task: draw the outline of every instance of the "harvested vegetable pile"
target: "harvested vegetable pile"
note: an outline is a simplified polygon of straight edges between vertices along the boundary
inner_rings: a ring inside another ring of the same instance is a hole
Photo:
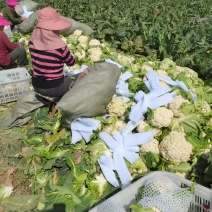
[[[31,195],[11,195],[11,186],[8,194],[3,193],[1,197],[1,206],[8,211],[17,211],[24,212],[47,209],[53,209],[57,203],[68,211],[86,211],[98,202],[119,189],[119,185],[115,188],[106,179],[99,165],[98,160],[101,156],[111,157],[112,152],[107,144],[99,136],[102,132],[106,132],[112,137],[122,130],[129,122],[133,108],[137,103],[132,94],[137,94],[141,91],[148,95],[147,73],[152,70],[161,78],[169,76],[174,81],[183,81],[189,90],[188,92],[178,86],[169,86],[167,82],[160,80],[160,87],[168,86],[174,100],[169,103],[156,108],[148,107],[143,119],[132,130],[131,135],[154,131],[154,139],[148,143],[139,145],[138,153],[139,157],[132,163],[125,160],[126,167],[134,180],[153,170],[164,170],[178,174],[191,180],[202,183],[205,168],[209,165],[210,160],[207,161],[211,147],[212,113],[211,107],[212,101],[212,88],[204,83],[192,69],[177,66],[172,60],[166,58],[162,61],[149,61],[144,57],[138,58],[116,51],[107,43],[101,43],[95,39],[84,35],[78,30],[66,38],[62,38],[75,56],[77,64],[66,72],[82,68],[82,64],[89,65],[109,58],[123,66],[121,70],[123,74],[130,73],[130,77],[125,80],[125,86],[129,91],[124,93],[119,90],[117,84],[117,91],[107,109],[107,114],[92,118],[100,121],[100,125],[93,133],[88,143],[83,139],[75,145],[71,145],[72,135],[69,127],[58,111],[53,120],[47,119],[48,108],[42,107],[31,113],[32,121],[21,127],[22,137],[19,135],[20,131],[14,130],[14,135],[19,137],[15,140],[20,143],[21,151],[16,148],[12,148],[13,157],[25,161],[23,174],[30,182]],[[0,134],[0,140],[4,140],[8,135],[7,131]],[[119,175],[115,173],[118,183],[121,184]],[[29,36],[19,41],[28,42]],[[14,39],[19,40],[19,33]],[[195,93],[198,101],[194,101]],[[16,166],[15,163],[9,166]]]

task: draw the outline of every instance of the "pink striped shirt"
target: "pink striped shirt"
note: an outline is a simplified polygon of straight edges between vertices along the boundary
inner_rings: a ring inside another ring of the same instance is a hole
[[[32,82],[33,86],[40,88],[51,88],[59,85],[63,82],[64,78],[63,69],[64,64],[67,64],[68,66],[72,66],[75,64],[75,60],[71,53],[70,52],[67,46],[62,48],[51,50],[43,51],[35,49],[33,44],[30,40],[29,44],[29,48],[32,60],[33,71]]]

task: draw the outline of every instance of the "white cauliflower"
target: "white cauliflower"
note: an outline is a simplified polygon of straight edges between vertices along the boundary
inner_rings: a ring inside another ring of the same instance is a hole
[[[184,173],[178,172],[173,173],[176,174],[177,176],[187,179],[185,178],[189,175],[187,173],[183,172]]]
[[[100,45],[100,41],[96,39],[92,39],[92,41],[91,39],[88,45],[90,46],[88,47],[99,46]]]
[[[161,87],[164,87],[169,85],[165,82],[160,80],[160,83]]]
[[[69,43],[70,44],[67,44],[68,49],[71,50],[73,47],[73,45]]]
[[[127,66],[127,65],[132,63],[134,60],[134,58],[125,56],[125,55],[118,54],[117,58],[118,62],[119,63],[123,66]]]
[[[78,41],[80,46],[84,49],[86,49],[87,48],[88,38],[87,36],[82,35],[78,37]]]
[[[166,71],[164,70],[158,69],[160,70],[156,70],[157,74],[162,77],[165,76],[167,76],[168,75]]]
[[[205,101],[201,101],[200,105],[199,103],[200,110],[204,113],[210,112],[211,110],[211,108],[209,104]]]
[[[81,52],[77,52],[73,55],[77,56],[78,60],[80,60],[84,58],[85,58],[86,54],[84,50],[79,51]]]
[[[125,122],[121,120],[116,120],[118,121],[113,122],[111,125],[107,126],[102,130],[106,132],[107,132],[111,135],[113,135],[121,130],[126,124]]]
[[[128,104],[128,103],[121,98],[112,98],[112,101],[107,105],[106,109],[109,114],[119,116],[117,117],[122,117],[124,114],[129,105]]]
[[[150,65],[144,64],[143,66],[142,64],[141,70],[142,70],[146,72],[153,70],[153,69]]]
[[[154,212],[163,212],[157,208],[153,206],[151,209],[153,209]]]
[[[149,126],[148,125],[148,123],[144,121],[141,121],[136,128],[138,133],[140,133],[144,132],[145,127]]]
[[[172,111],[164,107],[158,107],[160,108],[156,108],[153,112],[154,112],[153,118],[150,121],[151,125],[158,128],[167,127],[168,127],[171,122],[172,118],[173,120],[174,115]]]
[[[21,37],[23,38],[20,38],[18,42],[21,43],[22,42],[26,45],[27,45],[29,41],[26,37]]]
[[[99,174],[101,175],[96,175],[94,180],[91,181],[91,185],[96,187],[98,192],[99,192],[100,196],[102,195],[104,191],[106,186],[107,186],[107,181],[104,176],[103,174]]]
[[[73,35],[78,36],[82,35],[82,31],[80,30],[75,30],[73,34]]]
[[[184,73],[186,77],[194,78],[198,78],[198,76],[197,72],[196,72],[189,68],[185,67],[176,66],[176,69],[174,73],[176,75],[182,72]]]
[[[100,48],[98,47],[94,48],[92,48],[88,49],[88,51],[90,55],[89,55],[91,60],[94,62],[95,62],[99,61],[102,54],[102,52]]]
[[[181,110],[182,109],[180,109],[183,103],[189,103],[189,101],[184,98],[180,95],[178,95],[174,97],[174,101],[169,104],[168,107],[173,113],[175,118],[176,116],[177,118],[181,117],[184,117],[184,115]]]
[[[159,154],[159,144],[158,140],[154,139],[152,141],[144,144],[142,144],[140,148],[141,152],[150,152],[154,153]]]
[[[160,142],[159,147],[160,152],[164,158],[170,161],[175,162],[187,162],[189,159],[192,153],[192,145],[187,141],[183,132],[171,131],[168,135],[164,137],[162,141]]]

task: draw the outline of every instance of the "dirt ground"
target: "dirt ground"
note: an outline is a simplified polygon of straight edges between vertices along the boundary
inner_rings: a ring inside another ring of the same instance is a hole
[[[29,179],[26,179],[25,174],[24,176],[24,171],[23,167],[18,168],[14,166],[4,166],[4,164],[7,164],[7,158],[1,158],[0,161],[1,166],[0,169],[0,185],[7,185],[15,187],[11,196],[32,194],[29,188],[30,183],[31,183]],[[0,212],[6,212],[6,210],[0,205]]]

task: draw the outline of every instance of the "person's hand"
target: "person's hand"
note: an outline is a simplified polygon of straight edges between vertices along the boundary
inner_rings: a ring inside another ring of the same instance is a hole
[[[23,21],[27,19],[26,17],[22,17],[21,20]]]

